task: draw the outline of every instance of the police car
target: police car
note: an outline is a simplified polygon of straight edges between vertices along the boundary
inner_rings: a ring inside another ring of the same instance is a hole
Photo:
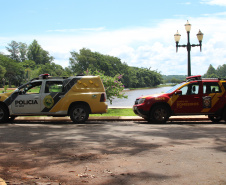
[[[196,76],[191,76],[186,78],[186,81],[179,84],[175,86],[164,94],[158,94],[141,97],[137,98],[133,107],[134,113],[141,117],[150,122],[165,123],[171,115],[208,115],[209,119],[214,122],[218,122],[222,119],[226,121],[226,79],[202,79],[200,74]]]
[[[71,120],[76,123],[80,123],[85,122],[88,118],[90,114],[107,113],[106,95],[104,87],[102,82],[99,76],[85,76],[63,77],[50,77],[49,74],[44,74],[36,78],[21,86],[17,88],[14,92],[8,93],[4,93],[0,94],[0,122],[6,122],[13,119],[17,116],[41,115],[52,116],[70,116]]]

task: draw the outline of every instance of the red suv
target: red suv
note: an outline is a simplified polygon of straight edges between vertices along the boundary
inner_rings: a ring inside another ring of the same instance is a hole
[[[170,116],[175,115],[208,115],[209,119],[214,122],[218,122],[222,119],[226,121],[226,79],[202,79],[200,74],[197,76],[191,76],[186,78],[186,82],[183,82],[175,86],[164,94],[152,95],[137,98],[133,107],[134,113],[142,117],[146,120],[150,122],[160,123],[164,123],[168,120]]]

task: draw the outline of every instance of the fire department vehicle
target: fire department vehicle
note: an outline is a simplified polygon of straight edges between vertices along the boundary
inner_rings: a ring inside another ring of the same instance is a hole
[[[137,98],[133,107],[134,113],[142,117],[146,120],[150,122],[161,123],[165,123],[171,115],[208,115],[209,119],[214,122],[218,122],[221,120],[226,120],[226,79],[202,79],[200,74],[197,76],[193,76],[187,77],[185,82],[180,83],[165,93],[161,94],[156,94]]]
[[[90,113],[91,114],[107,113],[106,95],[104,87],[102,82],[99,76],[85,76],[63,77],[50,77],[49,74],[44,74],[17,88],[14,92],[8,93],[4,93],[0,94],[0,122],[6,122],[13,119],[17,116],[43,115],[50,116],[70,116],[71,120],[76,123],[80,123],[85,122],[88,118]]]

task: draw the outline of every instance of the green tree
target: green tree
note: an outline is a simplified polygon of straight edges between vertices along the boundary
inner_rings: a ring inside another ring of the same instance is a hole
[[[92,54],[91,50],[83,48],[83,49],[80,50],[80,53],[76,52],[75,51],[71,52],[71,57],[69,58],[70,66],[71,70],[75,73],[79,74],[84,72],[87,69],[95,70],[94,68],[96,61],[96,60],[93,56],[93,52]]]
[[[17,43],[16,41],[10,41],[12,42],[8,44],[8,47],[6,47],[7,51],[10,53],[9,57],[14,60],[18,62],[22,62],[26,60],[27,56],[27,46],[26,44],[21,42]]]
[[[216,71],[217,71],[217,73],[218,77],[222,78],[226,78],[226,64],[224,64],[221,66],[222,65],[218,66],[218,67]]]
[[[205,75],[204,73],[204,77],[209,78],[211,78],[213,76],[217,76],[216,73],[216,69],[210,64],[208,69],[206,73]]]
[[[108,76],[104,75],[104,73],[99,71],[95,71],[93,72],[87,69],[84,73],[86,75],[94,75],[98,76],[99,75],[102,80],[106,92],[107,98],[109,101],[111,105],[113,101],[116,98],[127,98],[129,97],[124,95],[126,94],[122,92],[124,90],[124,86],[120,80],[121,79],[123,75],[120,75],[118,74],[113,77]]]
[[[10,53],[9,57],[14,60],[18,62],[20,61],[19,58],[19,44],[15,41],[10,41],[12,42],[8,44],[8,47],[6,47],[7,51]]]
[[[20,61],[23,62],[26,60],[27,60],[27,44],[25,43],[19,42],[19,47],[20,57]]]
[[[78,74],[82,73],[87,69],[89,69],[93,71],[97,70],[101,70],[105,72],[105,75],[112,76],[112,78],[115,74],[120,73],[122,73],[123,69],[123,64],[122,64],[120,59],[119,58],[107,55],[104,55],[97,52],[92,52],[91,50],[84,48],[80,50],[79,53],[74,51],[72,52],[71,53],[71,57],[69,58],[70,66],[69,66],[73,72]]]
[[[6,69],[6,73],[5,73],[4,77],[6,81],[9,85],[10,88],[12,84],[18,86],[23,81],[24,77],[24,69],[21,65],[21,64],[16,62],[10,58],[7,57],[3,55],[0,55],[0,65],[4,67]]]
[[[38,70],[36,71],[38,74],[38,75],[47,73],[51,75],[52,76],[59,77],[60,75],[60,77],[64,76],[68,76],[68,73],[64,70],[62,66],[54,63],[55,62],[50,62],[52,63],[48,63],[44,65],[39,65]]]
[[[2,81],[2,79],[3,79],[6,72],[6,71],[5,67],[4,67],[0,65],[0,81]]]
[[[29,45],[28,49],[27,56],[29,60],[33,60],[37,65],[42,64],[44,64],[52,62],[55,59],[51,56],[50,56],[48,51],[43,50],[41,46],[40,46],[36,40],[35,40]]]
[[[34,61],[30,60],[26,60],[20,64],[25,68],[29,68],[33,70],[34,68],[35,70],[36,65]]]
[[[143,87],[150,87],[159,85],[162,81],[162,75],[156,71],[153,71],[149,69],[145,68],[130,67],[126,64],[121,62],[119,58],[107,55],[104,55],[97,52],[92,52],[91,50],[83,48],[79,52],[71,52],[71,57],[69,58],[70,66],[69,66],[72,71],[76,74],[80,74],[87,69],[94,71],[98,70],[103,71],[106,76],[114,77],[115,75],[119,74],[123,74],[123,79],[121,80],[122,82],[125,86],[127,88],[134,87],[132,88]]]

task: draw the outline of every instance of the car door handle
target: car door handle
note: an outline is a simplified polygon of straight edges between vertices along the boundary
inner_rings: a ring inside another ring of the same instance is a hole
[[[39,97],[37,96],[35,96],[34,99],[39,99]]]
[[[58,97],[62,98],[65,97],[63,96],[65,95],[62,95]]]
[[[198,99],[200,98],[196,96],[196,97],[193,98]]]

